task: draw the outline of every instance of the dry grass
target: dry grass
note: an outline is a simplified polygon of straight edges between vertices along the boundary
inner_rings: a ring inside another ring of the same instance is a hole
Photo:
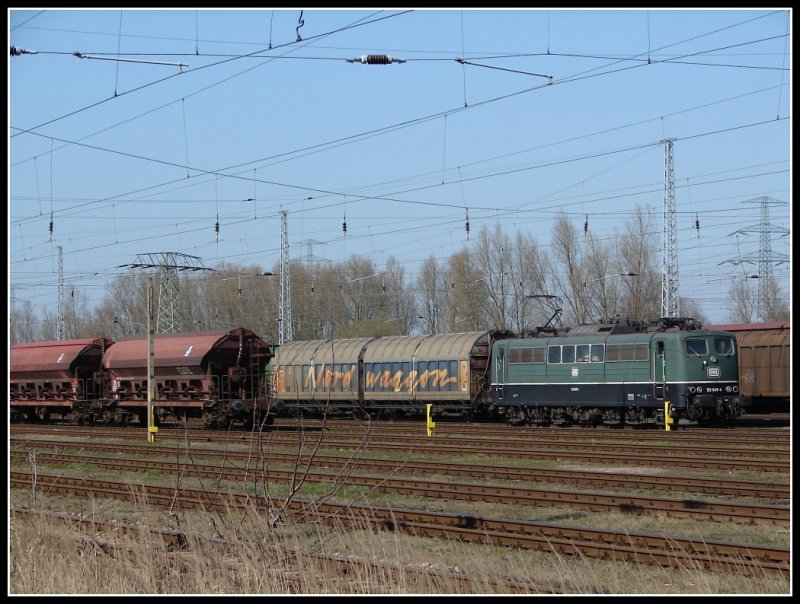
[[[272,527],[264,517],[239,512],[170,514],[139,504],[140,525],[179,529],[190,537],[187,550],[169,553],[148,531],[133,537],[111,534],[97,536],[66,523],[14,518],[10,535],[10,594],[479,594],[510,593],[503,580],[531,585],[530,593],[601,594],[788,594],[788,580],[766,578],[748,579],[732,574],[709,573],[694,569],[671,570],[480,545],[464,544],[368,530],[345,530],[314,524],[288,524]],[[116,505],[98,501],[92,517],[118,518]],[[326,563],[324,556],[344,557],[354,562],[346,571]],[[40,509],[60,509],[62,501],[42,495],[37,502]],[[468,577],[468,584],[457,577]]]
[[[789,595],[790,580],[767,577],[746,578],[742,573],[710,573],[698,568],[671,569],[417,537],[395,533],[348,529],[313,523],[295,524],[285,520],[275,525],[265,516],[237,511],[227,513],[184,511],[169,513],[141,501],[133,504],[112,500],[57,497],[37,488],[11,490],[11,504],[36,510],[78,513],[85,517],[181,531],[189,537],[188,548],[171,553],[147,530],[132,538],[117,533],[98,535],[68,523],[43,521],[32,516],[14,517],[10,531],[9,594],[497,594],[514,593],[507,583],[525,584],[533,594],[748,594]],[[286,485],[260,483],[260,473],[252,473],[257,485],[204,480],[158,472],[142,474],[102,470],[90,464],[67,468],[47,465],[29,456],[28,460],[11,464],[33,472],[79,475],[184,488],[267,492],[279,499],[297,497],[454,512],[564,524],[600,527],[634,533],[656,533],[713,540],[786,545],[787,531],[771,527],[702,522],[532,506],[518,506],[415,497],[338,484],[299,482],[291,492]],[[176,448],[176,458],[191,466],[191,447],[203,445],[187,441],[184,452]],[[352,561],[346,568],[329,562],[330,556]]]

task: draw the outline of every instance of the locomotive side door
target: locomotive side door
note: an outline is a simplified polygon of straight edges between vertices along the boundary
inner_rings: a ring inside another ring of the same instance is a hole
[[[494,374],[493,381],[495,385],[496,396],[498,400],[502,400],[504,396],[505,368],[505,347],[501,345],[497,347],[497,351],[496,360],[494,368]]]
[[[653,359],[653,394],[657,400],[664,400],[664,394],[666,366],[664,344],[664,340],[655,340],[655,353]]]

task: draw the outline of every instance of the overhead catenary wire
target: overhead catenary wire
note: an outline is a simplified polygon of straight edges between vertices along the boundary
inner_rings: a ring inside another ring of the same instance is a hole
[[[26,129],[22,129],[10,137],[12,138],[21,134],[31,132],[45,126],[93,108],[122,96],[134,93],[166,81],[184,73],[194,72],[218,66],[228,62],[258,55],[266,49],[260,49],[244,55],[236,55],[208,65],[204,65],[185,72],[180,72],[136,87],[120,93],[116,96],[109,97],[34,126]],[[401,11],[401,12],[376,18],[372,20],[359,22],[317,35],[306,40],[306,42],[321,39],[339,32],[371,24],[375,22],[397,17],[412,11]],[[79,58],[102,58],[96,55],[82,56]],[[293,46],[297,42],[291,42],[280,46]],[[68,53],[77,56],[82,53],[74,53]],[[226,78],[217,84],[226,81],[231,78]],[[253,68],[247,68],[243,73]],[[267,57],[270,61],[274,57]]]
[[[188,156],[187,159],[187,164],[189,163],[188,160]],[[444,166],[443,167],[443,174],[444,172]],[[254,173],[254,177],[255,179],[255,175]],[[446,120],[446,115],[445,118]],[[254,185],[256,184],[255,182]],[[444,162],[442,163],[444,164]],[[187,169],[188,170],[188,166]],[[188,171],[187,172],[188,175]],[[254,171],[255,173],[255,170]],[[346,215],[345,216],[346,218]]]

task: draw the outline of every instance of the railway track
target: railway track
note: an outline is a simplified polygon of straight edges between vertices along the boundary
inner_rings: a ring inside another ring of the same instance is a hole
[[[349,504],[324,503],[295,499],[278,511],[298,521],[311,520],[339,525],[405,532],[416,535],[553,552],[568,556],[592,557],[676,568],[697,568],[718,572],[735,572],[741,575],[763,576],[768,574],[787,578],[789,571],[789,549],[688,539],[583,528],[456,514]],[[227,510],[236,507],[246,510],[267,511],[274,504],[248,495],[224,494],[217,490],[181,489],[151,485],[138,485],[134,488],[130,483],[36,473],[35,486],[52,494],[120,499],[126,501],[140,501],[143,496],[150,505],[211,510]],[[12,488],[31,488],[34,483],[34,474],[11,471],[10,480]]]
[[[748,481],[716,480],[668,475],[627,474],[623,471],[616,472],[580,470],[561,468],[555,469],[505,466],[496,464],[435,461],[416,462],[407,460],[398,461],[362,456],[303,455],[270,451],[264,459],[258,458],[261,463],[295,465],[332,468],[340,471],[346,468],[378,472],[384,477],[407,474],[431,476],[478,477],[496,482],[517,481],[571,484],[584,488],[655,490],[706,494],[721,497],[737,497],[788,501],[790,494],[788,484]],[[149,446],[145,449],[135,444],[68,443],[55,441],[28,440],[13,438],[11,444],[12,459],[27,459],[34,450],[37,461],[57,463],[93,463],[106,461],[107,457],[101,458],[84,455],[65,455],[64,451],[76,451],[112,454],[115,459],[122,455],[148,455],[148,461],[129,459],[131,463],[144,463],[151,467],[158,463],[153,457],[174,457],[176,451],[173,447]],[[253,460],[252,452],[192,448],[191,458],[226,459],[226,469],[244,467]],[[49,449],[59,453],[46,453]]]
[[[301,481],[342,485],[355,485],[382,492],[455,500],[493,502],[513,505],[567,507],[571,509],[584,509],[596,512],[613,512],[629,514],[648,514],[673,518],[686,518],[722,522],[726,521],[747,524],[768,524],[788,527],[789,507],[780,505],[734,504],[682,499],[608,494],[601,492],[582,493],[517,486],[512,487],[414,478],[390,477],[383,475],[357,475],[353,473],[311,471],[307,469],[289,470],[262,467],[257,470],[251,467],[236,468],[229,465],[221,466],[124,458],[106,459],[76,455],[39,455],[36,462],[48,464],[88,464],[111,471],[146,472],[161,470],[173,475],[246,483],[256,475],[267,475],[271,482],[295,483]],[[26,453],[11,454],[23,459]]]
[[[369,433],[357,434],[311,433],[302,434],[303,446],[352,451],[366,449],[372,451],[398,452],[417,455],[445,455],[463,457],[487,455],[516,459],[555,460],[587,463],[626,464],[664,468],[690,468],[724,470],[729,471],[750,468],[759,472],[790,472],[790,456],[785,448],[773,450],[754,447],[698,447],[664,445],[658,446],[606,442],[598,440],[592,443],[544,442],[540,440],[514,441],[500,439],[400,437],[379,437]],[[209,442],[241,443],[246,446],[255,442],[261,447],[268,442],[270,447],[297,447],[298,434],[281,432],[256,433],[181,432],[159,432],[158,441],[202,443]],[[141,431],[92,432],[63,432],[60,436],[85,436],[127,439],[142,439]]]

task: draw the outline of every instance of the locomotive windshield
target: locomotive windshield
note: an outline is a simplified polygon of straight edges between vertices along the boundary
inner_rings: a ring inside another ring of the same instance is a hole
[[[704,356],[709,354],[708,347],[708,342],[705,338],[693,337],[685,339],[685,347],[687,354],[691,355]],[[734,346],[733,337],[725,336],[716,336],[712,338],[714,349],[714,353],[721,355],[732,356],[735,350]]]
[[[708,350],[707,341],[703,338],[687,338],[685,341],[685,347],[687,354],[692,355],[708,355]]]
[[[717,354],[730,356],[734,354],[734,344],[733,337],[719,336],[714,338],[714,344],[715,350]]]

